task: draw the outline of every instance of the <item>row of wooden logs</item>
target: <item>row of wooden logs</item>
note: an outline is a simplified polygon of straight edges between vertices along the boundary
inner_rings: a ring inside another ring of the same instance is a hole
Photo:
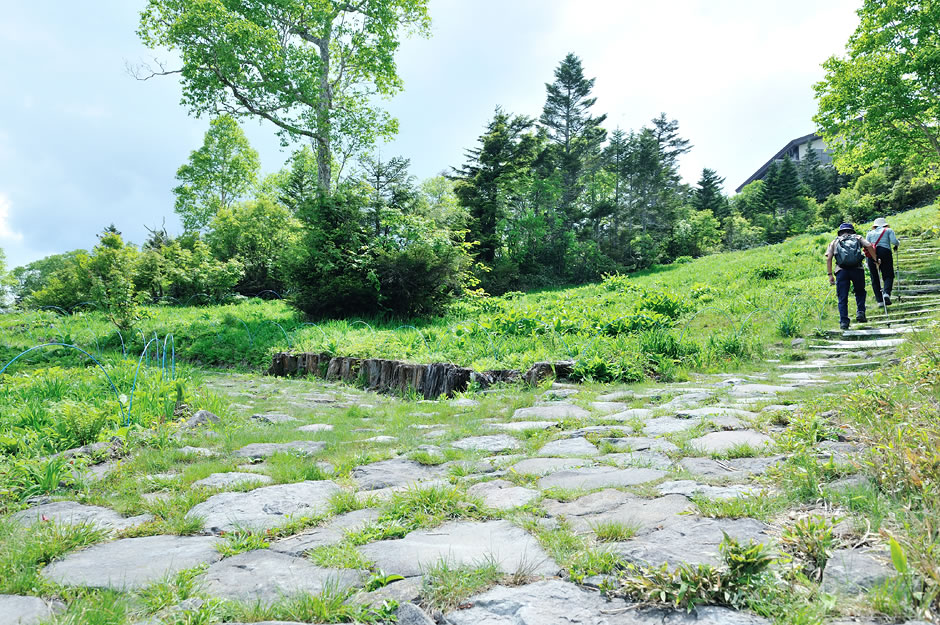
[[[274,354],[268,374],[275,376],[312,376],[358,384],[369,390],[377,392],[407,393],[413,390],[427,399],[451,397],[456,393],[465,392],[472,381],[478,388],[485,389],[499,382],[522,382],[534,386],[545,378],[566,379],[572,372],[574,363],[570,361],[536,363],[526,372],[515,370],[495,370],[480,372],[448,363],[417,364],[394,360],[372,358],[368,359],[333,356],[327,353],[296,353],[280,352]]]

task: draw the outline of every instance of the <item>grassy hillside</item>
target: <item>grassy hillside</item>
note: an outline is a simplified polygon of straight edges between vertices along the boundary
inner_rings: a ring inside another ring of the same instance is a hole
[[[268,362],[270,352],[289,348],[350,356],[398,358],[418,362],[448,361],[478,369],[523,368],[542,360],[578,360],[578,376],[603,381],[637,381],[646,377],[671,380],[685,369],[723,369],[786,347],[790,339],[835,325],[835,293],[826,280],[823,252],[833,233],[799,236],[777,245],[705,257],[650,269],[630,276],[612,276],[601,284],[464,300],[454,305],[447,316],[432,319],[397,321],[368,318],[307,323],[284,302],[255,300],[208,307],[149,307],[145,318],[130,335],[122,335],[90,306],[78,314],[63,316],[50,310],[0,317],[6,361],[18,350],[45,341],[75,343],[94,353],[110,352],[138,356],[152,339],[148,357],[176,356],[194,363],[213,366],[261,367]],[[940,232],[940,214],[934,205],[899,214],[890,220],[900,236]]]

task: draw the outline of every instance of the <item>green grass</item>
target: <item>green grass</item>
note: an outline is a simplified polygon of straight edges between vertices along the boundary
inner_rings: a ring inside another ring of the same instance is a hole
[[[451,611],[471,596],[499,582],[504,576],[498,563],[493,561],[485,561],[477,566],[465,565],[456,565],[443,560],[424,571],[422,583],[422,600],[428,607],[445,612]]]

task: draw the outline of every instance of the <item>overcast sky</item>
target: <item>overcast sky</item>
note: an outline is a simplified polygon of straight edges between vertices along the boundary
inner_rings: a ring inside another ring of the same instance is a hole
[[[406,90],[386,105],[400,121],[399,138],[381,149],[383,156],[401,155],[411,159],[413,175],[423,179],[462,162],[464,150],[473,145],[498,104],[508,111],[538,117],[554,68],[569,51],[581,56],[587,77],[595,77],[596,113],[608,113],[608,128],[638,129],[662,111],[679,121],[681,133],[695,146],[680,164],[685,180],[694,184],[705,166],[719,171],[728,193],[789,140],[813,130],[813,83],[822,78],[821,61],[841,51],[857,23],[858,0],[547,0],[430,0],[433,37],[406,41],[397,59]],[[113,221],[130,241],[143,241],[147,227],[165,222],[172,233],[181,229],[172,208],[175,170],[201,142],[209,120],[190,118],[179,104],[180,90],[173,76],[139,83],[127,74],[124,64],[148,57],[134,33],[142,0],[49,3],[0,0],[0,245],[12,267],[52,253],[94,246],[96,233]],[[279,169],[289,153],[280,148],[272,127],[247,120],[243,125],[267,172]]]

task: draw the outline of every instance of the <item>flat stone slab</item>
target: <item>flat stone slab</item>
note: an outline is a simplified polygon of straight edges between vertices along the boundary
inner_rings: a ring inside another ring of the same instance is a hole
[[[397,441],[396,437],[385,435],[381,435],[363,439],[362,443],[363,442],[368,442],[381,444],[392,443]]]
[[[591,412],[572,404],[557,404],[553,405],[535,406],[517,409],[513,415],[512,419],[545,420],[549,420],[569,418],[585,418],[590,416]]]
[[[666,475],[664,471],[645,468],[631,468],[619,469],[606,466],[601,467],[589,467],[560,471],[540,479],[539,484],[540,488],[587,489],[636,485],[660,479]]]
[[[100,544],[69,554],[45,567],[41,574],[55,583],[71,586],[85,586],[98,588],[131,589],[141,588],[182,570],[217,561],[222,557],[215,548],[219,539],[212,537],[149,536],[151,537],[129,538]]]
[[[251,416],[251,419],[260,422],[270,424],[278,424],[297,421],[299,420],[294,417],[280,413],[269,413],[265,414],[255,414]]]
[[[422,571],[445,560],[453,566],[478,564],[490,560],[498,564],[503,572],[512,573],[524,571],[532,575],[555,575],[559,568],[530,534],[506,521],[500,520],[483,522],[453,522],[431,529],[412,532],[400,540],[386,540],[368,544],[358,549],[367,558],[375,562],[376,567],[388,574],[397,574],[409,577],[420,575]]]
[[[271,543],[270,550],[294,556],[301,556],[314,548],[338,543],[342,541],[347,531],[355,531],[377,520],[379,516],[379,510],[372,508],[367,508],[338,515],[325,525],[306,530],[292,536]]]
[[[763,384],[743,384],[734,386],[729,392],[733,396],[775,395],[779,393],[783,393],[795,390],[795,386],[787,386]]]
[[[695,565],[700,564],[718,565],[721,560],[719,548],[724,536],[723,531],[736,540],[746,543],[750,540],[763,543],[768,543],[772,539],[766,532],[767,526],[760,522],[752,519],[707,519],[695,517],[686,517],[664,528],[626,542],[612,544],[612,549],[628,560],[635,563],[657,566],[667,563],[672,567],[684,562]]]
[[[732,499],[745,496],[759,495],[762,489],[749,485],[716,486],[698,483],[691,480],[680,480],[662,483],[656,488],[664,495],[681,495],[687,497],[701,496],[710,499]]]
[[[65,606],[58,602],[50,603],[38,597],[13,595],[0,595],[0,625],[34,625],[47,620],[64,610]]]
[[[446,615],[447,622],[456,625],[652,625],[654,620],[638,620],[635,611],[626,612],[627,604],[621,599],[607,600],[597,592],[583,590],[573,583],[557,580],[549,580],[516,587],[497,586],[481,594],[472,597],[465,602],[470,608],[451,612]]]
[[[627,409],[628,405],[622,402],[599,401],[595,401],[591,403],[592,410],[605,414],[612,413],[616,413]]]
[[[643,433],[653,437],[673,433],[687,431],[699,425],[702,421],[698,419],[680,418],[665,416],[648,420],[643,429]]]
[[[825,592],[843,594],[858,594],[881,584],[896,575],[895,569],[890,565],[887,554],[865,549],[839,549],[834,551],[826,564],[824,571],[821,589]]]
[[[204,532],[216,534],[241,529],[261,531],[285,525],[295,518],[324,514],[328,510],[330,497],[341,490],[333,481],[319,480],[263,487],[247,492],[230,492],[218,494],[195,506],[188,512],[188,516],[204,518]]]
[[[690,613],[683,610],[665,610],[649,608],[640,608],[619,598],[608,600],[596,591],[583,589],[573,583],[559,580],[545,580],[522,586],[498,586],[468,599],[466,605],[470,608],[449,612],[445,620],[452,625],[769,625],[769,620],[748,613],[717,606],[700,606]]]
[[[539,493],[535,490],[517,486],[506,480],[497,479],[492,481],[478,483],[468,489],[469,495],[481,497],[487,506],[499,510],[506,510],[525,505],[538,498]]]
[[[500,423],[495,423],[491,425],[495,429],[510,431],[543,430],[551,428],[560,424],[556,421],[516,421],[518,422]]]
[[[432,480],[440,477],[445,473],[443,469],[433,466],[423,465],[415,461],[399,458],[358,466],[352,471],[351,476],[357,484],[360,490],[370,491],[388,488],[397,488],[409,486],[423,481]]]
[[[653,451],[668,452],[678,451],[680,449],[675,444],[667,440],[659,438],[643,437],[625,437],[623,438],[610,438],[602,439],[601,441],[609,444],[619,450],[628,451],[645,451],[649,450]]]
[[[617,522],[636,529],[638,535],[650,532],[666,525],[678,522],[686,517],[680,516],[690,505],[687,499],[680,495],[669,495],[652,499],[647,499],[611,489],[583,496],[570,502],[560,502],[549,499],[542,504],[551,516],[567,518],[578,532],[589,532],[599,524]]]
[[[765,473],[768,469],[782,460],[784,456],[742,458],[717,461],[713,459],[704,457],[689,457],[679,460],[679,466],[683,469],[698,476],[709,477],[740,479]]]
[[[632,399],[638,395],[633,391],[626,390],[624,391],[617,391],[600,395],[597,397],[598,401],[609,402],[618,401],[624,399]]]
[[[645,419],[650,417],[654,411],[647,408],[633,408],[614,413],[615,414],[606,414],[603,418],[607,420],[626,421],[631,421],[635,419]]]
[[[279,599],[305,593],[318,594],[328,587],[343,590],[359,584],[367,577],[369,572],[349,569],[321,568],[304,559],[264,549],[239,554],[211,565],[202,578],[205,583],[205,590],[209,595],[223,599],[272,603]]]
[[[596,446],[583,437],[577,438],[553,440],[540,448],[538,454],[545,456],[579,456],[584,457],[595,456],[600,453]]]
[[[749,445],[757,449],[768,447],[774,443],[770,437],[754,430],[742,430],[738,431],[727,431],[713,432],[689,441],[690,446],[705,453],[721,453],[740,445]]]
[[[602,461],[612,462],[618,466],[646,467],[650,468],[666,470],[672,466],[672,460],[663,454],[651,451],[638,451],[634,452],[613,453],[600,456],[597,460]]]
[[[452,406],[466,408],[476,407],[480,405],[479,401],[468,398],[459,398],[447,402]]]
[[[489,435],[469,437],[455,441],[451,445],[456,448],[466,450],[486,451],[494,453],[521,448],[521,444],[518,440],[508,435],[502,434],[500,435]]]
[[[216,452],[210,449],[202,447],[184,446],[177,449],[176,452],[180,454],[187,455],[205,457],[214,456]]]
[[[120,530],[139,525],[153,519],[152,515],[143,515],[132,517],[124,517],[109,508],[81,504],[73,501],[58,501],[39,505],[13,514],[11,518],[22,525],[27,526],[46,521],[52,521],[61,525],[78,525],[87,523],[103,529]]]
[[[277,453],[297,453],[305,455],[310,455],[315,454],[321,451],[326,447],[326,443],[319,441],[294,441],[283,443],[255,443],[247,445],[233,452],[235,456],[257,460],[265,458]]]
[[[269,484],[274,480],[269,476],[255,473],[239,472],[226,472],[224,473],[216,473],[195,482],[191,485],[198,487],[223,489],[252,483],[261,484]]]
[[[561,470],[576,468],[584,466],[588,461],[578,458],[533,458],[518,462],[510,466],[508,470],[525,475],[544,475]]]
[[[310,424],[301,426],[295,429],[301,432],[317,432],[332,431],[334,428],[334,426],[330,424],[320,423]]]
[[[721,417],[755,418],[758,414],[753,412],[726,406],[710,406],[694,409],[685,409],[677,411],[677,416],[702,418]]]

